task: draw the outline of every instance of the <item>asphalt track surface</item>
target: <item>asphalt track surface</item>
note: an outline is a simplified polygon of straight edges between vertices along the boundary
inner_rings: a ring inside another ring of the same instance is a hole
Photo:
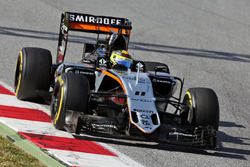
[[[55,57],[57,42],[57,37],[61,11],[73,11],[101,15],[110,15],[130,18],[133,23],[133,29],[130,46],[130,51],[136,59],[161,61],[168,64],[172,74],[181,77],[185,77],[185,90],[190,87],[209,87],[214,89],[219,97],[221,113],[220,117],[219,140],[218,150],[210,151],[170,145],[160,145],[136,141],[124,140],[117,140],[106,138],[92,139],[106,143],[140,163],[146,166],[242,166],[249,166],[250,156],[250,132],[249,128],[250,120],[250,24],[250,0],[191,0],[187,1],[183,0],[128,0],[124,1],[112,0],[93,0],[89,1],[75,0],[70,1],[66,0],[21,0],[1,0],[0,5],[0,80],[8,84],[13,85],[14,70],[18,51],[23,47],[32,46],[48,48]],[[89,38],[73,36],[70,45],[73,49],[68,54],[68,61],[79,61],[81,53],[73,48],[81,48],[81,43]]]

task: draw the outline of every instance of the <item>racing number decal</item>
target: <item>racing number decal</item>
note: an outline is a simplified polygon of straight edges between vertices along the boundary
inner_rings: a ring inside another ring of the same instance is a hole
[[[22,77],[23,65],[23,58],[22,51],[20,51],[19,54],[17,64],[19,63],[19,67],[16,68],[19,68],[19,72],[17,80],[17,85],[15,91],[16,96],[18,96],[19,91]]]

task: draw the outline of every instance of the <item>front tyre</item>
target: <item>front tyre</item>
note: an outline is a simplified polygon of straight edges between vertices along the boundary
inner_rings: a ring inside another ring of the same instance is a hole
[[[86,76],[78,74],[72,73],[65,73],[58,77],[54,87],[54,90],[52,95],[51,108],[51,117],[54,125],[56,129],[62,130],[66,129],[68,131],[72,133],[75,133],[77,129],[78,119],[81,112],[83,113],[87,112],[88,108],[88,104],[90,88],[89,87],[89,82]]]
[[[218,98],[216,94],[212,89],[206,88],[190,88],[186,93],[183,100],[183,103],[188,105],[187,106],[189,111],[187,119],[188,122],[194,125],[199,126],[206,126],[210,125],[211,126],[216,130],[218,130],[219,120],[219,103]]]
[[[204,143],[204,144],[211,148],[215,148],[216,147],[217,139],[216,132],[218,131],[219,121],[219,103],[218,98],[216,94],[212,89],[206,88],[190,88],[186,93],[183,100],[183,104],[186,106],[186,110],[180,114],[182,118],[184,123],[198,127],[208,127],[209,129],[205,134],[204,139],[203,137]]]

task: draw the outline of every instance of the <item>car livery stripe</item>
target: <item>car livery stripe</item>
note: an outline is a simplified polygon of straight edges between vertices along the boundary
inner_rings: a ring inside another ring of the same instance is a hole
[[[86,23],[72,22],[69,25],[69,29],[71,30],[75,30],[95,32],[100,31],[106,33],[117,32],[118,34],[119,28],[107,26],[108,25],[95,25]],[[123,35],[127,35],[129,31],[130,34],[130,30],[128,30],[122,29],[122,33]]]
[[[50,121],[49,111],[40,105],[34,103],[22,101],[18,100],[10,90],[6,89],[6,85],[0,81],[0,122],[4,124],[15,131],[21,136],[27,140],[30,141],[42,149],[46,153],[65,164],[68,166],[75,166],[95,167],[106,166],[113,167],[117,166],[121,167],[136,166],[143,166],[104,143],[94,142],[90,140],[84,140],[84,137],[77,139],[69,133],[55,129]]]
[[[120,78],[113,74],[105,70],[101,70],[103,74],[108,76],[112,78],[118,82],[122,88],[125,94],[126,94],[126,90],[121,80],[120,79]]]

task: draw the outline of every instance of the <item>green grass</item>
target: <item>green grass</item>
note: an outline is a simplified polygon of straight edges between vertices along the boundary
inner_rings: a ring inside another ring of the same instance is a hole
[[[3,167],[45,167],[41,162],[19,148],[5,138],[1,136],[0,137],[0,166]]]

